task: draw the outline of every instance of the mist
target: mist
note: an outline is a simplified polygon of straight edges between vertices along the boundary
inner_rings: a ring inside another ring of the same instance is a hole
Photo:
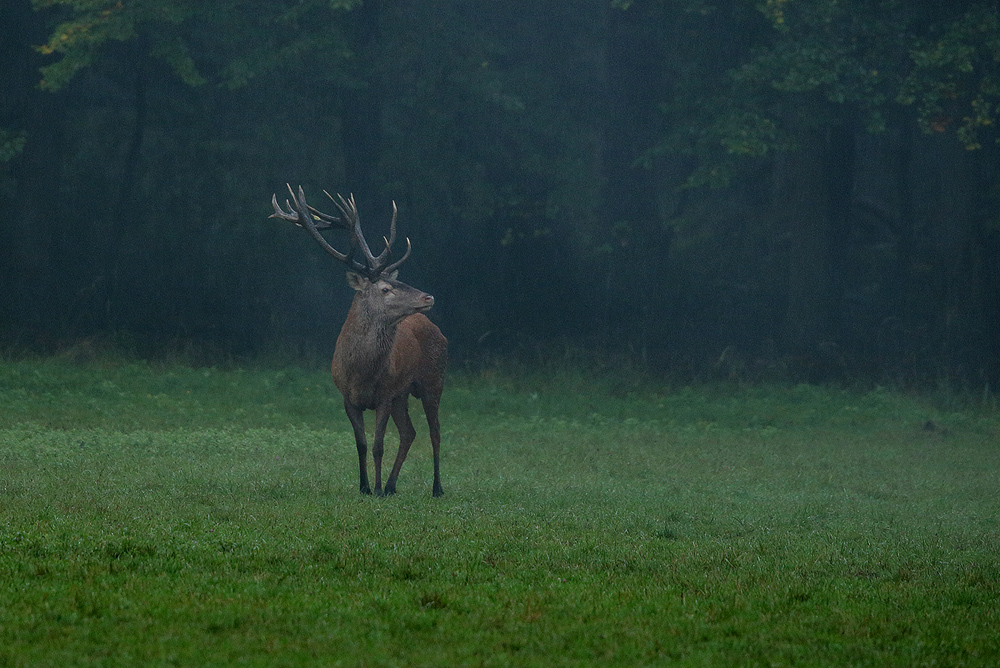
[[[197,350],[206,355],[328,357],[351,298],[340,268],[302,231],[269,217],[271,195],[301,184],[321,210],[322,190],[355,195],[369,237],[386,234],[393,200],[414,250],[400,278],[436,296],[432,317],[447,335],[458,362],[579,353],[687,377],[786,378],[805,381],[946,382],[988,390],[1000,371],[1000,234],[997,216],[997,146],[993,111],[997,66],[988,49],[998,24],[992,3],[782,3],[673,1],[471,2],[245,2],[227,13],[165,0],[126,3],[99,13],[84,3],[44,6],[10,2],[3,23],[0,117],[0,277],[7,290],[0,309],[0,336],[7,348],[52,351],[92,340],[145,355],[167,350]]]

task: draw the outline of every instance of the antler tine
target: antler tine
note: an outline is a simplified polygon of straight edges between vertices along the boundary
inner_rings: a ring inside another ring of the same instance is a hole
[[[301,227],[302,226],[299,220],[299,216],[290,200],[285,199],[285,206],[288,208],[287,212],[281,209],[276,198],[276,194],[272,194],[272,206],[275,212],[268,218],[280,218],[292,222]],[[296,199],[295,194],[290,185],[286,182],[286,186],[291,196],[293,201]]]
[[[320,233],[315,220],[310,212],[310,208],[305,198],[304,191],[300,185],[297,195],[292,189],[290,184],[286,184],[294,200],[294,212],[292,203],[286,200],[286,206],[290,209],[286,213],[277,203],[276,195],[272,195],[272,204],[275,210],[274,216],[294,223],[306,229],[310,234],[325,251],[339,261],[346,263],[353,267],[351,260],[347,254],[341,253],[332,247]],[[329,227],[329,223],[324,226]]]
[[[320,211],[307,204],[307,210],[312,214],[311,218],[317,229],[327,229],[331,227],[336,223],[340,223],[340,219]],[[285,184],[294,201],[298,202],[296,195],[289,184]],[[292,211],[292,205],[286,198],[286,206]],[[272,204],[276,206],[276,195],[272,199]],[[296,224],[303,226],[297,220],[297,214],[292,214],[296,216]]]
[[[327,214],[316,209],[310,205],[309,207],[309,211],[312,215],[318,229],[328,229],[342,222],[338,217]]]
[[[324,250],[339,261],[352,265],[352,263],[348,255],[340,252],[333,248],[320,233],[314,220],[310,212],[310,207],[306,201],[303,188],[299,185],[296,201],[296,207],[298,211],[298,223],[303,226]]]
[[[384,269],[383,273],[388,274],[387,275],[398,269],[409,256],[412,249],[411,243],[409,238],[407,236],[406,241],[407,245],[407,249],[402,258],[398,260]]]
[[[272,194],[272,206],[275,212],[268,217],[271,218],[278,218],[292,222],[298,226],[302,227],[299,216],[291,202],[286,199],[285,205],[288,209],[288,211],[283,210],[277,201],[276,194]],[[313,215],[313,221],[317,229],[327,229],[331,227],[333,222],[339,222],[337,218],[316,210],[309,205],[308,209]],[[318,223],[315,219],[318,215],[320,218]]]
[[[397,207],[394,201],[392,203],[393,212],[390,227],[390,233],[388,239],[383,236],[385,247],[376,260],[381,265],[387,260],[391,253],[391,247],[395,240],[396,234]]]
[[[323,214],[327,219],[334,220],[339,223],[340,227],[353,233],[354,229],[354,218],[350,216],[350,211],[345,211],[344,207],[325,189],[321,192],[323,192],[344,215],[341,217],[330,216]],[[354,209],[355,218],[357,215],[356,206]],[[353,236],[351,242],[354,243]]]
[[[303,188],[299,185],[298,192],[294,191],[290,184],[286,184],[292,199],[285,202],[286,210],[279,205],[276,194],[271,195],[274,212],[270,217],[286,220],[306,229],[322,248],[337,260],[347,264],[350,270],[364,275],[373,280],[382,275],[390,275],[408,258],[412,250],[410,239],[406,239],[407,249],[401,258],[388,266],[383,266],[392,254],[392,246],[396,237],[396,224],[398,213],[396,202],[392,202],[393,211],[388,238],[382,237],[385,247],[377,257],[373,255],[363,233],[355,199],[352,193],[346,200],[340,193],[335,199],[327,190],[323,191],[341,213],[341,218],[319,211],[307,203]],[[347,230],[351,233],[351,250],[347,253],[342,253],[333,248],[320,233],[319,229],[327,229],[334,226]],[[354,252],[355,247],[359,248],[364,256],[364,263],[356,258]]]
[[[290,210],[286,212],[281,208],[276,198],[276,194],[272,194],[272,205],[275,212],[268,217],[271,218],[279,218],[288,221],[297,223],[298,219],[298,216],[293,209],[290,203],[286,199],[286,205]]]
[[[338,192],[337,198],[334,202],[340,210],[344,217],[344,226],[351,230],[352,238],[352,244],[357,244],[364,255],[367,262],[367,266],[364,272],[371,278],[377,277],[381,272],[381,263],[372,253],[363,233],[355,200],[352,193],[346,201]]]

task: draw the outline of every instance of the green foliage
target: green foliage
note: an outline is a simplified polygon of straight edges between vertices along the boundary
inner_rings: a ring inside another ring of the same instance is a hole
[[[305,69],[314,76],[313,85],[331,80],[342,84],[348,77],[345,63],[352,55],[349,36],[343,25],[348,21],[346,13],[359,4],[359,0],[312,0],[308,2],[278,3],[236,1],[233,6],[220,6],[216,2],[204,8],[204,21],[224,28],[220,49],[215,59],[218,81],[228,89],[237,89],[249,85],[253,80],[279,70]]]
[[[873,131],[923,112],[926,127],[936,129],[935,99],[954,129],[962,116],[977,133],[990,127],[994,101],[989,84],[992,14],[969,3],[803,0],[712,2],[700,0],[600,3],[483,3],[470,0],[418,3],[328,1],[37,0],[35,6],[49,27],[44,87],[57,89],[87,66],[95,75],[47,105],[20,93],[10,125],[31,128],[35,152],[4,185],[7,193],[31,191],[9,241],[19,260],[5,268],[17,302],[9,308],[5,334],[13,340],[61,341],[127,330],[147,346],[215,345],[240,354],[285,344],[323,347],[339,324],[342,281],[304,238],[267,220],[268,196],[287,181],[362,192],[365,211],[395,200],[418,249],[409,280],[439,294],[448,335],[468,355],[532,346],[530,339],[577,337],[659,361],[677,354],[704,361],[728,346],[780,350],[791,284],[788,260],[797,245],[789,233],[788,203],[798,201],[774,154],[841,138],[830,166],[855,150],[878,163],[804,188],[833,193],[829,257],[844,265],[828,304],[839,342],[891,366],[863,342],[883,339],[879,330],[911,296],[972,294],[971,290],[905,285],[894,272],[951,281],[947,271],[916,269],[926,245],[957,237],[981,203],[923,182],[927,143],[916,142],[910,168],[898,145],[876,153],[862,141],[848,146],[859,115]],[[964,201],[948,228],[909,215],[903,206],[875,227],[916,251],[912,258],[881,242],[868,293],[853,290],[852,244],[867,243],[868,225],[846,199],[865,193],[861,179],[885,171],[877,186],[891,209],[917,191],[922,199],[907,210],[930,218]],[[990,318],[959,320],[945,308],[910,310],[986,333]],[[969,271],[989,283],[988,268],[971,235]],[[633,171],[631,161],[663,131],[669,135],[643,158],[656,169]],[[677,192],[680,185],[738,185],[726,194]],[[956,108],[977,80],[983,93],[969,114]],[[19,151],[23,134],[0,144],[0,159]],[[967,372],[978,374],[984,357],[969,351]],[[937,333],[903,314],[906,331]],[[649,109],[666,99],[661,125]],[[846,132],[808,133],[842,123]],[[908,236],[909,217],[926,235]],[[856,303],[863,303],[867,320],[854,318]],[[888,193],[890,168],[900,192]]]
[[[42,54],[61,56],[58,60],[42,68],[43,77],[40,84],[43,89],[55,91],[63,87],[81,70],[93,64],[109,41],[125,42],[134,40],[146,24],[153,38],[152,53],[165,60],[186,83],[196,85],[204,81],[173,28],[194,16],[196,11],[191,3],[156,0],[124,3],[118,0],[32,0],[36,10],[58,9],[62,19],[55,28],[47,43],[37,48]]]
[[[418,434],[397,498],[375,499],[357,496],[352,437],[324,374],[294,370],[233,370],[44,360],[0,364],[0,639],[0,662],[9,665],[205,664],[220,665],[630,665],[665,662],[682,665],[988,665],[999,651],[994,615],[1000,580],[995,558],[997,517],[996,416],[943,412],[888,390],[860,394],[808,386],[741,389],[637,386],[623,394],[568,370],[559,379],[487,375],[454,377],[443,404],[445,498],[432,500],[426,434]]]
[[[896,2],[862,3],[845,3],[834,0],[818,0],[813,2],[791,1],[767,4],[761,9],[772,21],[776,31],[774,38],[757,50],[753,58],[735,70],[735,79],[749,90],[769,90],[782,94],[816,94],[834,105],[852,104],[864,112],[869,130],[884,130],[883,108],[890,96],[894,75],[889,64],[900,60],[905,48],[899,34],[900,26],[890,20]]]
[[[9,162],[15,158],[24,148],[27,138],[27,134],[23,131],[17,131],[0,128],[0,164]]]
[[[318,51],[321,55],[333,45],[339,44],[338,55],[344,55],[343,41],[338,32],[315,18],[317,13],[341,12],[357,5],[357,0],[314,0],[302,3],[261,2],[252,0],[228,0],[224,2],[201,3],[184,0],[33,0],[34,7],[59,18],[49,40],[37,50],[46,55],[58,55],[59,59],[43,67],[41,88],[54,91],[63,88],[80,70],[94,65],[110,42],[131,42],[141,37],[146,43],[149,56],[165,63],[184,83],[193,86],[204,84],[210,75],[234,89],[243,86],[252,78],[283,64],[293,62],[307,52]],[[197,45],[203,65],[211,65],[207,75],[192,56],[192,44]]]
[[[960,141],[969,149],[981,148],[981,136],[984,130],[993,130],[1000,114],[1000,13],[995,6],[977,4],[941,26],[935,34],[918,39],[911,52],[913,67],[905,79],[898,95],[899,102],[918,107],[920,126],[927,132],[944,132],[954,128]]]
[[[980,148],[980,134],[995,127],[1000,103],[1000,15],[992,3],[972,2],[957,7],[947,3],[902,3],[897,0],[871,2],[832,0],[769,0],[754,4],[772,30],[742,29],[745,17],[734,18],[746,49],[731,49],[728,60],[686,70],[676,81],[677,90],[666,110],[680,123],[659,149],[698,155],[703,163],[687,185],[726,185],[734,166],[732,156],[759,157],[771,151],[793,150],[800,139],[784,120],[795,116],[823,126],[838,122],[856,111],[869,132],[884,132],[888,117],[906,106],[915,106],[920,127],[929,132],[954,131],[966,149]],[[703,37],[697,30],[690,48],[698,49]],[[713,70],[721,65],[729,77],[713,77]]]
[[[790,92],[819,90],[832,104],[852,103],[868,114],[867,125],[873,131],[884,129],[885,108],[892,104],[917,105],[920,126],[927,132],[943,132],[953,127],[966,149],[979,148],[979,132],[996,123],[1000,70],[1000,19],[993,3],[973,2],[954,4],[881,2],[877,3],[821,0],[771,3],[766,6],[784,36],[753,65],[765,68],[756,74],[759,81],[770,76],[776,89]]]

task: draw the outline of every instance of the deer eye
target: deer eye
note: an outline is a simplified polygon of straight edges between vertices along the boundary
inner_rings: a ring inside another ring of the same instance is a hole
[[[381,290],[383,294],[389,294],[391,290],[389,287],[385,286],[383,286]]]

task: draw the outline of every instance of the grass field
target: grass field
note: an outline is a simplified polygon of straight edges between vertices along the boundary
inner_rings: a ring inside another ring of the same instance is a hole
[[[754,666],[986,666],[1000,663],[1000,423],[996,408],[957,410],[889,391],[854,392],[816,387],[660,387],[563,371],[551,377],[453,373],[442,404],[444,498],[432,499],[429,445],[418,402],[410,402],[419,433],[393,498],[360,497],[353,441],[339,396],[325,373],[296,370],[227,370],[101,361],[81,365],[48,359],[0,362],[0,666],[229,665],[272,666],[549,666],[604,665]],[[390,429],[388,460],[395,454],[395,431]]]

